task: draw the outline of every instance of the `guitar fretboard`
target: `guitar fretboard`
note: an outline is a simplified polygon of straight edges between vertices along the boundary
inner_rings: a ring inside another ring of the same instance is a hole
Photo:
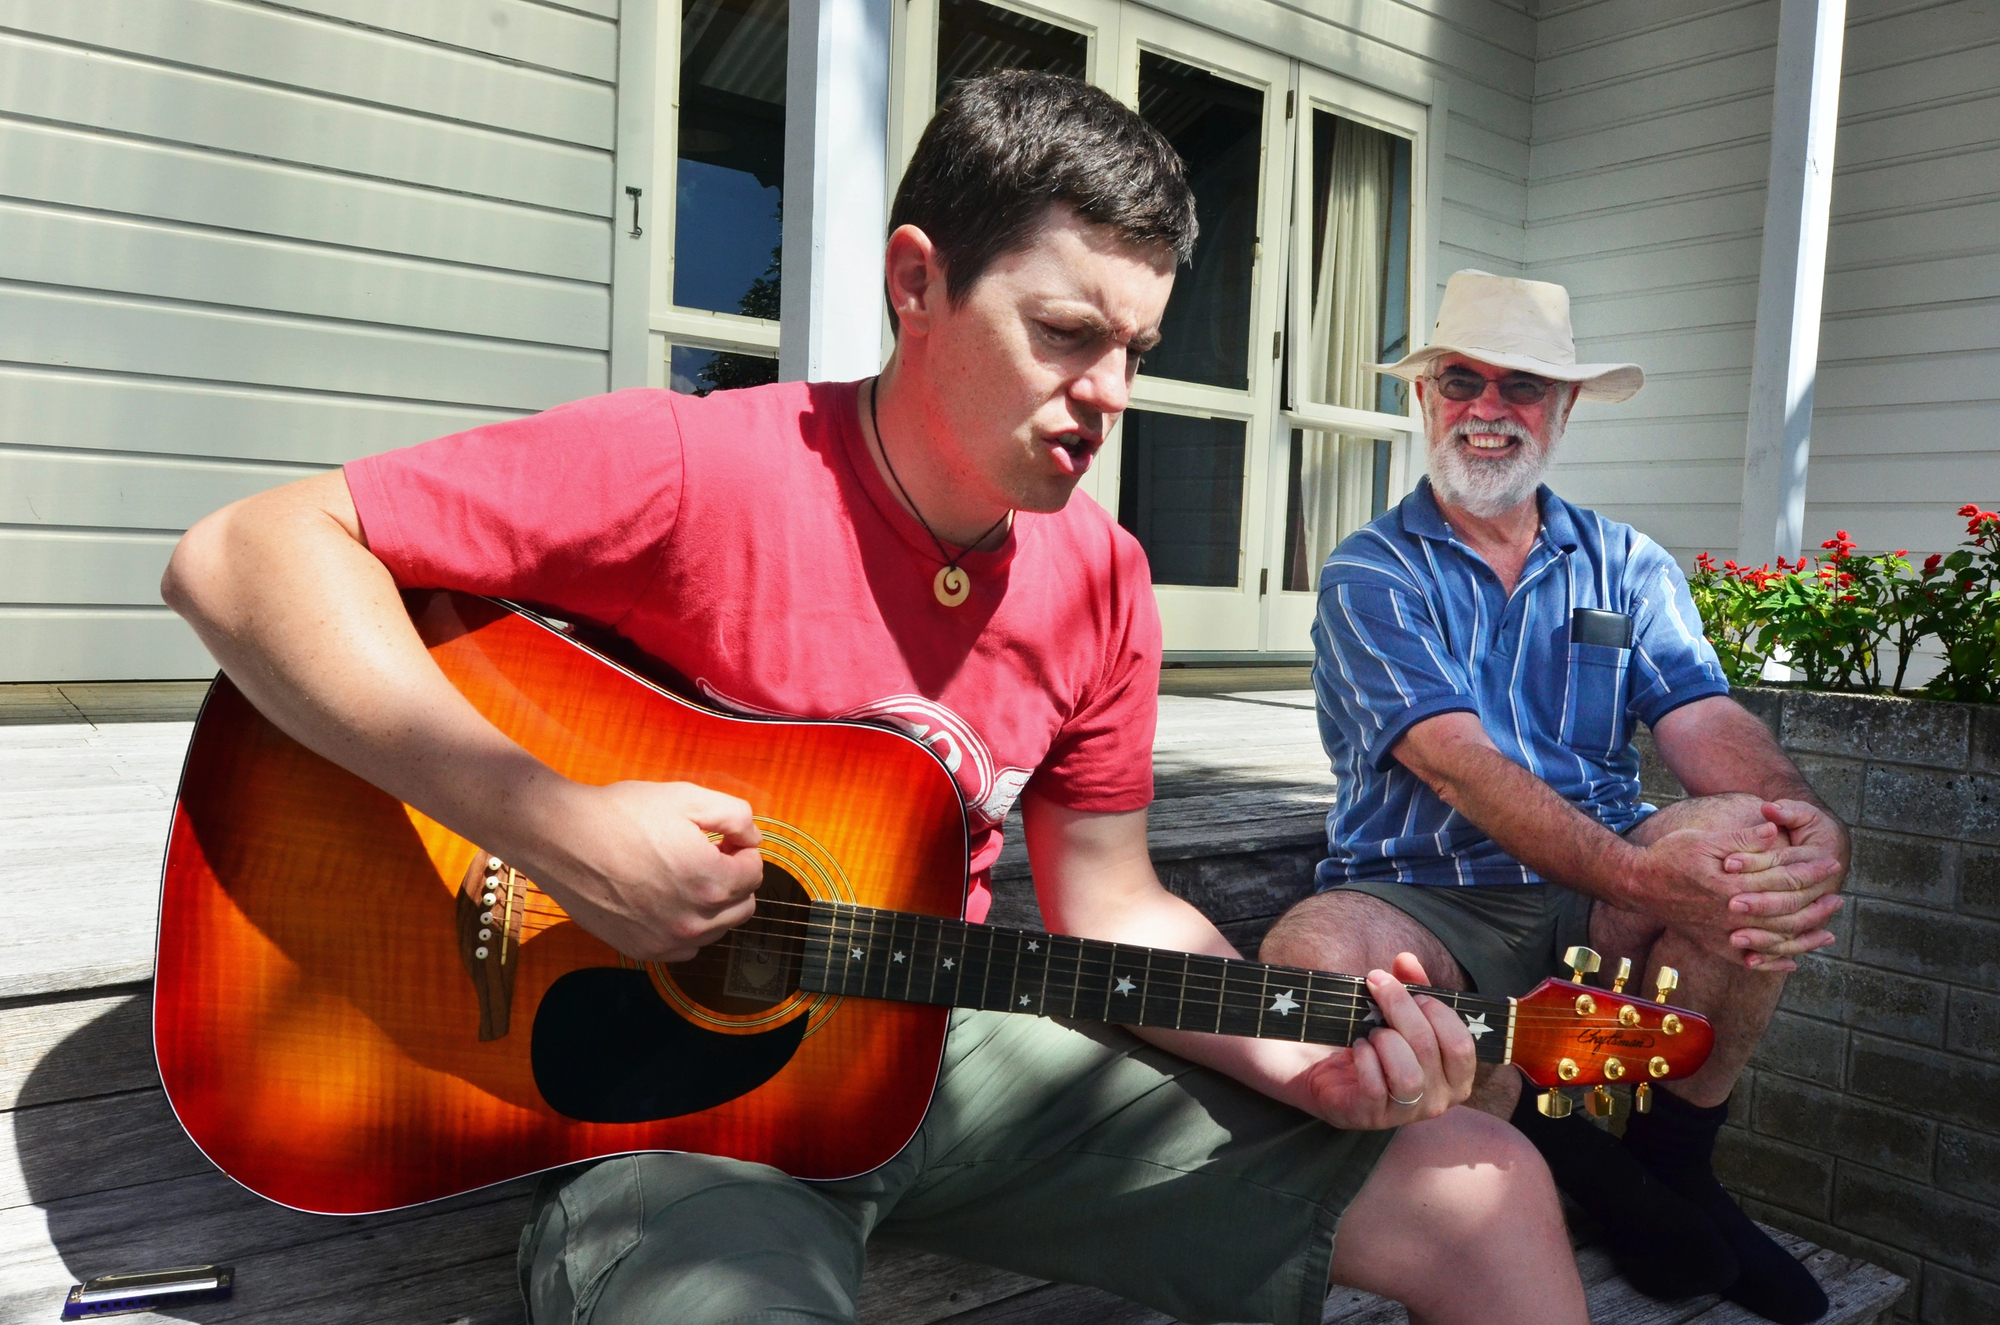
[[[812,905],[800,987],[812,991],[901,1001],[1336,1045],[1349,1044],[1385,1024],[1363,981],[1353,976],[1207,955],[1190,954],[817,900]],[[1453,1008],[1473,1031],[1480,1061],[1507,1063],[1511,1046],[1510,1000],[1413,986]]]

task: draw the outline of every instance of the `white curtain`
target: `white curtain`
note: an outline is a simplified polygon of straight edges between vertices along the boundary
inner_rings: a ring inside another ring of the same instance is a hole
[[[1319,275],[1312,306],[1305,387],[1312,402],[1375,410],[1377,375],[1366,370],[1379,353],[1389,200],[1393,184],[1393,143],[1388,135],[1335,117]],[[1373,489],[1374,439],[1306,430],[1300,469],[1302,538],[1310,583],[1341,538],[1369,521]]]

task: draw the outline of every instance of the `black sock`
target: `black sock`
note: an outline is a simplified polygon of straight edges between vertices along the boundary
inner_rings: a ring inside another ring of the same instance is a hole
[[[1698,1207],[1653,1176],[1616,1139],[1578,1114],[1559,1120],[1542,1116],[1536,1105],[1536,1092],[1526,1086],[1511,1120],[1544,1157],[1559,1189],[1580,1205],[1600,1226],[1619,1271],[1640,1291],[1658,1298],[1675,1299],[1722,1291],[1738,1278],[1738,1260],[1716,1226]]]
[[[1728,1112],[1726,1104],[1707,1108],[1696,1106],[1663,1089],[1654,1088],[1652,1112],[1633,1115],[1626,1127],[1625,1146],[1648,1171],[1705,1212],[1728,1242],[1743,1270],[1724,1296],[1782,1325],[1805,1325],[1826,1313],[1828,1301],[1813,1276],[1800,1262],[1760,1230],[1727,1193],[1712,1173],[1711,1162],[1716,1136]]]

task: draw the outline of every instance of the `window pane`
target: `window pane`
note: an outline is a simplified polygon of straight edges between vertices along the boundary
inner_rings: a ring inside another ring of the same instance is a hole
[[[1411,142],[1315,108],[1313,115],[1313,204],[1311,312],[1304,363],[1306,396],[1311,402],[1400,414],[1407,412],[1406,383],[1368,370],[1372,364],[1400,359],[1409,349],[1409,262],[1411,206]]]
[[[671,345],[669,358],[671,390],[683,394],[703,396],[715,391],[768,384],[777,381],[778,364],[776,359],[741,353],[714,350],[690,346]]]
[[[1180,271],[1162,325],[1163,343],[1146,357],[1147,374],[1238,389],[1247,388],[1264,96],[1259,91],[1150,52],[1140,52],[1140,111],[1173,145],[1185,161],[1196,197],[1200,232],[1191,266]]]
[[[788,0],[684,0],[682,12],[674,256],[674,304],[775,320],[778,316],[780,219],[784,147]]]
[[[1409,349],[1410,311],[1411,141],[1317,109],[1313,113],[1311,318],[1301,352],[1304,392],[1310,402],[1402,415],[1408,411],[1407,383],[1371,371],[1373,364],[1400,359]],[[1319,568],[1340,540],[1388,509],[1390,442],[1308,430],[1294,435],[1295,481],[1289,518],[1287,588],[1315,586]]]
[[[1155,584],[1235,587],[1238,583],[1246,424],[1240,420],[1203,419],[1130,408],[1123,416],[1122,453],[1118,519],[1145,548]]]
[[[1088,38],[1081,33],[975,0],[941,0],[939,16],[937,98],[940,103],[958,81],[1001,69],[1030,69],[1084,78],[1088,54]]]

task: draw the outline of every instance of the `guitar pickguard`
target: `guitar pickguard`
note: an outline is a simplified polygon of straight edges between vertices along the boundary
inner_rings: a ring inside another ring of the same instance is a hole
[[[771,1079],[793,1058],[805,1034],[809,1018],[800,1015],[770,1030],[754,1034],[726,1034],[695,1026],[659,997],[646,970],[600,967],[571,971],[554,982],[537,1009],[532,1033],[531,1064],[536,1085],[551,1108],[573,1120],[597,1123],[637,1123],[693,1114],[740,1097]]]

